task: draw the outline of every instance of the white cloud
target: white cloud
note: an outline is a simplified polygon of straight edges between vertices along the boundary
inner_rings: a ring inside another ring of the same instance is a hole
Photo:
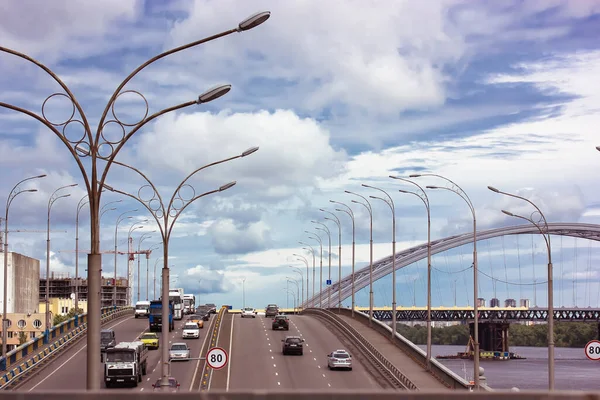
[[[210,226],[209,231],[216,252],[224,254],[242,254],[264,248],[269,244],[270,238],[270,230],[268,226],[261,221],[244,226],[236,225],[233,220],[222,220],[214,223]]]

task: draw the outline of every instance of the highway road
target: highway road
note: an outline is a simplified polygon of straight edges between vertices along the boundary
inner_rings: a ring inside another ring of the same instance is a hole
[[[86,345],[84,340],[67,350],[46,366],[33,378],[17,389],[19,391],[28,391],[43,392],[61,390],[86,390]],[[148,318],[137,319],[131,317],[109,324],[104,328],[110,328],[115,331],[117,342],[134,341],[144,332],[148,330]],[[202,345],[210,330],[209,328],[215,316],[205,323],[204,327],[201,331],[200,339],[181,339],[182,332],[181,328],[185,322],[185,318],[181,321],[175,321],[175,330],[171,333],[170,344],[176,342],[186,342],[190,348],[192,357],[199,357]],[[161,375],[161,359],[160,350],[149,350],[147,373],[137,387],[129,390],[152,391],[152,385]],[[171,373],[181,384],[180,390],[188,391],[197,362],[191,361],[176,362],[171,365]],[[161,343],[161,347],[165,344]]]
[[[330,371],[327,367],[327,355],[334,350],[345,348],[339,339],[316,319],[309,316],[290,316],[290,331],[272,331],[271,326],[272,319],[260,315],[255,318],[243,318],[236,314],[230,322],[232,331],[228,348],[230,355],[228,369],[229,378],[225,383],[226,388],[233,390],[276,389],[358,389],[381,388],[364,367],[355,360],[352,371]],[[305,339],[303,356],[288,355],[283,357],[281,350],[281,340],[289,335],[297,335]],[[217,386],[215,381],[210,389],[224,389]]]

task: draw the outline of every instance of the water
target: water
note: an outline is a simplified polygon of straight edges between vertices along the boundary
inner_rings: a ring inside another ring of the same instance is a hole
[[[480,360],[480,366],[484,368],[488,385],[495,389],[508,389],[515,387],[522,389],[537,389],[548,390],[548,368],[547,347],[511,347],[511,351],[527,358],[526,360],[514,360],[500,361]],[[555,348],[555,388],[561,390],[600,390],[600,382],[598,378],[600,374],[600,361],[590,361],[585,355],[583,349],[573,348]],[[465,369],[468,381],[473,379],[473,360],[437,360],[462,377],[465,378]],[[439,355],[452,355],[465,350],[465,346],[432,345],[432,357]],[[426,345],[419,345],[422,349],[426,350]]]

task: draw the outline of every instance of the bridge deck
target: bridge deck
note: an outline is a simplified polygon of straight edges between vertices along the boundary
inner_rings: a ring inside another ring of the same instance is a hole
[[[448,389],[445,385],[432,375],[426,371],[422,366],[416,363],[407,355],[390,341],[387,337],[371,328],[367,325],[360,321],[347,316],[339,315],[340,319],[341,318],[352,326],[397,368],[411,380],[420,390],[437,389]]]

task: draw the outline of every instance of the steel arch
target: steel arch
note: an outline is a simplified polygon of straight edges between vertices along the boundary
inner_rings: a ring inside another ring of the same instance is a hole
[[[576,237],[591,240],[600,241],[600,225],[580,223],[548,223],[549,233],[553,235]],[[478,241],[509,235],[530,234],[540,234],[537,228],[530,224],[520,225],[491,229],[477,232]],[[473,242],[473,232],[451,236],[430,242],[432,255]],[[427,257],[427,243],[419,245],[396,253],[396,270],[404,267]],[[379,280],[392,272],[392,256],[388,256],[373,263],[373,281]],[[355,272],[355,293],[369,285],[369,264]],[[341,280],[342,298],[344,300],[351,296],[352,275],[348,275]],[[321,292],[325,294],[327,290],[327,286],[302,305],[317,304]],[[332,292],[337,292],[340,283],[336,282],[331,285]]]

